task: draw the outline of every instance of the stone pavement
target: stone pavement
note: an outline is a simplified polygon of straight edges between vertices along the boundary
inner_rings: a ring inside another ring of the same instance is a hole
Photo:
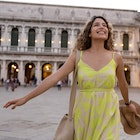
[[[60,120],[64,113],[67,113],[68,107],[70,88],[67,88],[63,87],[61,91],[58,91],[56,87],[54,87],[47,91],[47,94],[43,94],[25,104],[24,106],[18,107],[14,110],[9,109],[11,108],[5,109],[4,110],[3,105],[9,100],[21,97],[25,95],[35,87],[18,87],[14,92],[10,91],[6,91],[5,88],[1,87],[0,88],[0,135],[0,140],[53,140],[53,136],[56,128]],[[140,103],[140,89],[136,88],[130,88],[130,97],[137,102]],[[140,140],[140,134],[134,136],[126,135],[121,129],[121,140]],[[121,98],[120,93],[117,88],[118,94],[120,99]]]

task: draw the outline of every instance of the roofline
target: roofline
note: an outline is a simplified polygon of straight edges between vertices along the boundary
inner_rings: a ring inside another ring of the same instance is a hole
[[[50,6],[59,7],[57,6],[62,7],[76,8],[80,8],[84,9],[82,8],[95,9],[109,10],[113,11],[111,10],[116,11],[125,11],[138,12],[138,10],[131,10],[127,9],[129,10],[124,9],[120,9],[110,8],[103,8],[97,7],[99,8],[95,7],[90,7],[84,6],[86,7],[82,6],[77,6],[67,5],[63,5],[59,4],[61,5],[57,4],[58,5],[54,4],[48,4],[38,3],[24,2],[16,2],[12,1],[14,2],[10,1],[0,1],[0,3],[11,3],[18,4],[33,5],[39,5],[37,6],[41,5],[40,6],[46,5],[44,6]]]

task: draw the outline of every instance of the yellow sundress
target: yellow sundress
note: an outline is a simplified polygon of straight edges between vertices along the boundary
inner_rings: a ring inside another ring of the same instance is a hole
[[[97,71],[92,68],[88,65],[82,61],[81,56],[82,58],[82,52],[81,50],[80,59],[78,63],[78,72],[77,76],[78,82],[78,91],[74,107],[74,114],[73,112],[74,118],[75,136],[74,140],[119,140],[120,138],[120,117],[119,106],[118,95],[116,94],[114,89],[115,85],[116,64],[114,58],[114,54],[113,52],[112,59],[109,63],[99,70]]]

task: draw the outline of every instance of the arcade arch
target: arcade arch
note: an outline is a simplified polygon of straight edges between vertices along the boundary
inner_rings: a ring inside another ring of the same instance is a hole
[[[34,80],[35,76],[35,67],[34,63],[27,63],[25,66],[25,79],[26,81],[24,82],[29,83]]]
[[[130,75],[130,67],[127,65],[124,66],[124,71],[125,75],[128,85],[132,84],[131,83],[130,80],[131,82]]]
[[[10,62],[8,65],[7,78],[10,79],[14,78],[18,78],[18,74],[19,70],[18,65],[16,62]]]
[[[42,80],[46,78],[47,77],[52,74],[52,65],[49,63],[45,63],[42,67]]]

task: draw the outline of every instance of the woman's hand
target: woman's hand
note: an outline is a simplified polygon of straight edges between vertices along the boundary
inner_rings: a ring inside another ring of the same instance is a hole
[[[17,99],[14,100],[10,101],[9,101],[2,107],[7,108],[10,106],[12,106],[11,109],[14,109],[18,106],[20,106],[26,103],[27,102],[25,98],[21,98]]]
[[[127,108],[129,112],[137,114],[137,111],[135,105],[132,103],[128,104],[130,105],[126,105]]]

